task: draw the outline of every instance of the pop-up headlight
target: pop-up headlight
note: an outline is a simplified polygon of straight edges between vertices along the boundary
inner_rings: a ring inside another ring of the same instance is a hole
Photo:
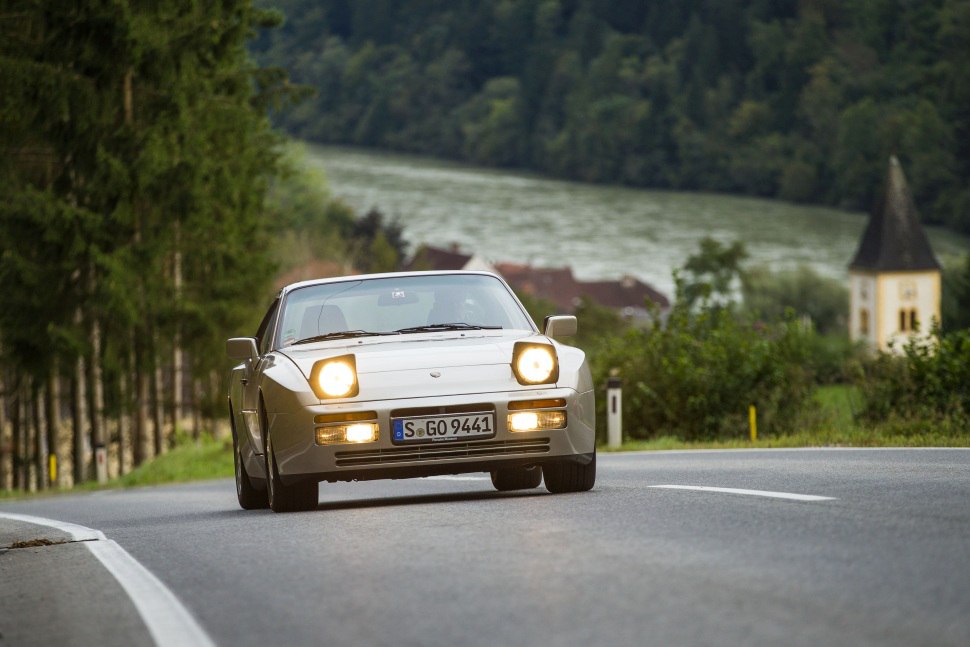
[[[558,358],[554,347],[550,344],[518,342],[514,346],[512,362],[513,373],[520,384],[527,385],[534,385],[552,383],[557,382],[559,374]]]
[[[320,399],[353,397],[360,393],[357,378],[355,356],[351,354],[318,361],[313,366],[309,381],[314,392]]]

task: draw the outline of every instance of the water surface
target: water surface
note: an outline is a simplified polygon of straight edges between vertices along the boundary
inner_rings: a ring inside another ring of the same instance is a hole
[[[778,270],[807,264],[825,276],[844,278],[866,222],[866,215],[821,207],[801,206],[778,201],[716,194],[657,191],[563,181],[526,173],[482,168],[419,157],[347,148],[308,146],[309,162],[325,169],[333,192],[360,212],[374,207],[401,221],[412,251],[420,242],[444,247],[456,242],[467,253],[476,252],[493,262],[528,263],[539,266],[570,266],[580,279],[615,279],[625,274],[635,275],[671,295],[673,291],[672,270],[683,265],[705,235],[725,243],[743,240],[750,255],[749,263],[766,264]],[[937,257],[943,257],[970,252],[970,239],[938,228],[927,229]]]

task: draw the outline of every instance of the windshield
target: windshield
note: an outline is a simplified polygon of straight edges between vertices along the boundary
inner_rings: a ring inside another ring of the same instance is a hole
[[[304,287],[291,291],[285,298],[281,324],[278,328],[277,347],[287,346],[301,341],[411,332],[433,332],[462,329],[511,329],[534,330],[531,321],[502,282],[491,275],[416,275],[391,278],[350,280]]]

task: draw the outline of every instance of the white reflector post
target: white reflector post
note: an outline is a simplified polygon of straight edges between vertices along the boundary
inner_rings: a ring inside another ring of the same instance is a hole
[[[617,376],[613,375],[608,378],[607,385],[607,435],[608,447],[612,449],[620,448],[622,441],[622,384],[621,379]]]

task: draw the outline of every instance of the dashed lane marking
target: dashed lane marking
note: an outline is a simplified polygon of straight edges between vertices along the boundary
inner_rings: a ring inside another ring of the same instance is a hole
[[[745,495],[800,501],[812,501],[810,502],[836,500],[835,497],[769,491],[705,486],[681,485],[652,485],[647,487],[662,489],[687,490]]]

